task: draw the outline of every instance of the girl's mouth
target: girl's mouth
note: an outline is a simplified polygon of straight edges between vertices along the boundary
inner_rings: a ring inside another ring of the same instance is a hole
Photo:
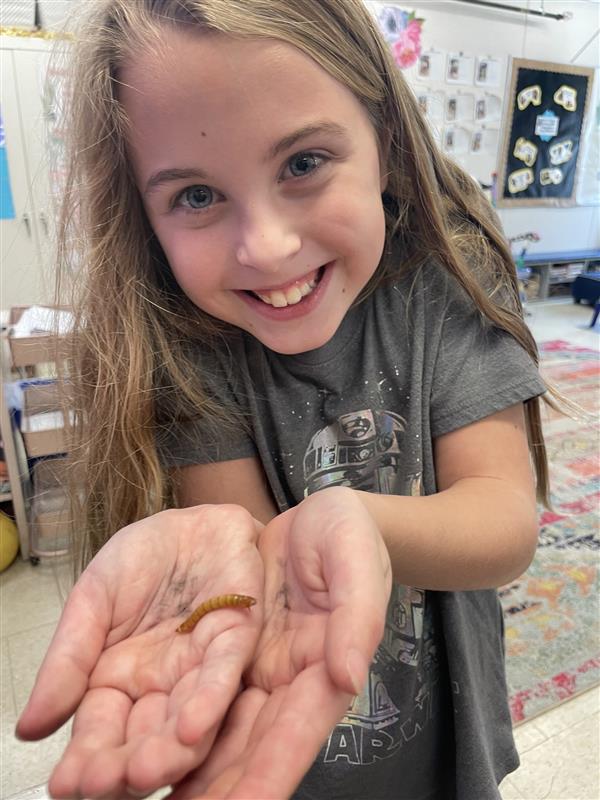
[[[300,303],[304,298],[309,296],[315,290],[322,278],[327,265],[325,265],[299,280],[281,289],[277,289],[268,291],[247,291],[246,294],[258,299],[264,303],[276,308],[283,308]]]

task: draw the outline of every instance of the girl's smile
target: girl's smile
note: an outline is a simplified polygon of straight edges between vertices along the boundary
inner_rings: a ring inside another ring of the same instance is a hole
[[[266,319],[286,321],[303,317],[313,312],[325,293],[335,265],[333,261],[300,280],[281,288],[272,290],[256,290],[241,293],[242,298],[258,313],[263,315]]]
[[[244,329],[274,351],[291,354],[315,349],[328,341],[379,264],[384,244],[385,226],[381,194],[384,188],[377,138],[366,112],[354,95],[306,55],[289,45],[270,39],[235,40],[225,36],[166,30],[160,51],[142,54],[119,74],[122,85],[120,98],[131,123],[129,152],[146,211],[179,285],[196,305],[209,314]]]

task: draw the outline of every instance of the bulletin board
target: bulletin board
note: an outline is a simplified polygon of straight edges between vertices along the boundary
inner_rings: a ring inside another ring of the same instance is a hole
[[[505,207],[544,206],[575,206],[582,136],[591,95],[594,72],[591,68],[513,58],[510,82],[506,98],[505,119],[498,172],[497,206]]]

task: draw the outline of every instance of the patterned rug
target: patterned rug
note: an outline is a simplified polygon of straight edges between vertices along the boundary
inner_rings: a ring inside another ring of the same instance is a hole
[[[597,352],[561,341],[553,341],[540,345],[542,375],[566,396],[588,412],[588,418],[576,420],[558,414],[549,409],[545,414],[544,427],[551,473],[553,510],[540,509],[540,542],[533,562],[525,574],[500,590],[506,625],[507,671],[512,718],[516,725],[600,683],[600,613],[599,590],[600,542],[600,433],[598,422],[600,403],[600,360]]]

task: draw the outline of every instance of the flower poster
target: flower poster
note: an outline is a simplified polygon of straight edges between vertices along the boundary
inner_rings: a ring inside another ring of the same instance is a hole
[[[587,108],[591,94],[594,70],[590,68],[519,59],[513,59],[501,157],[498,172],[498,206],[538,206],[545,205],[566,206],[575,205],[578,165]]]
[[[417,17],[415,11],[409,12],[393,5],[385,6],[377,12],[377,19],[384,36],[391,48],[394,60],[401,69],[407,69],[415,64],[421,54],[421,36],[424,19]]]

